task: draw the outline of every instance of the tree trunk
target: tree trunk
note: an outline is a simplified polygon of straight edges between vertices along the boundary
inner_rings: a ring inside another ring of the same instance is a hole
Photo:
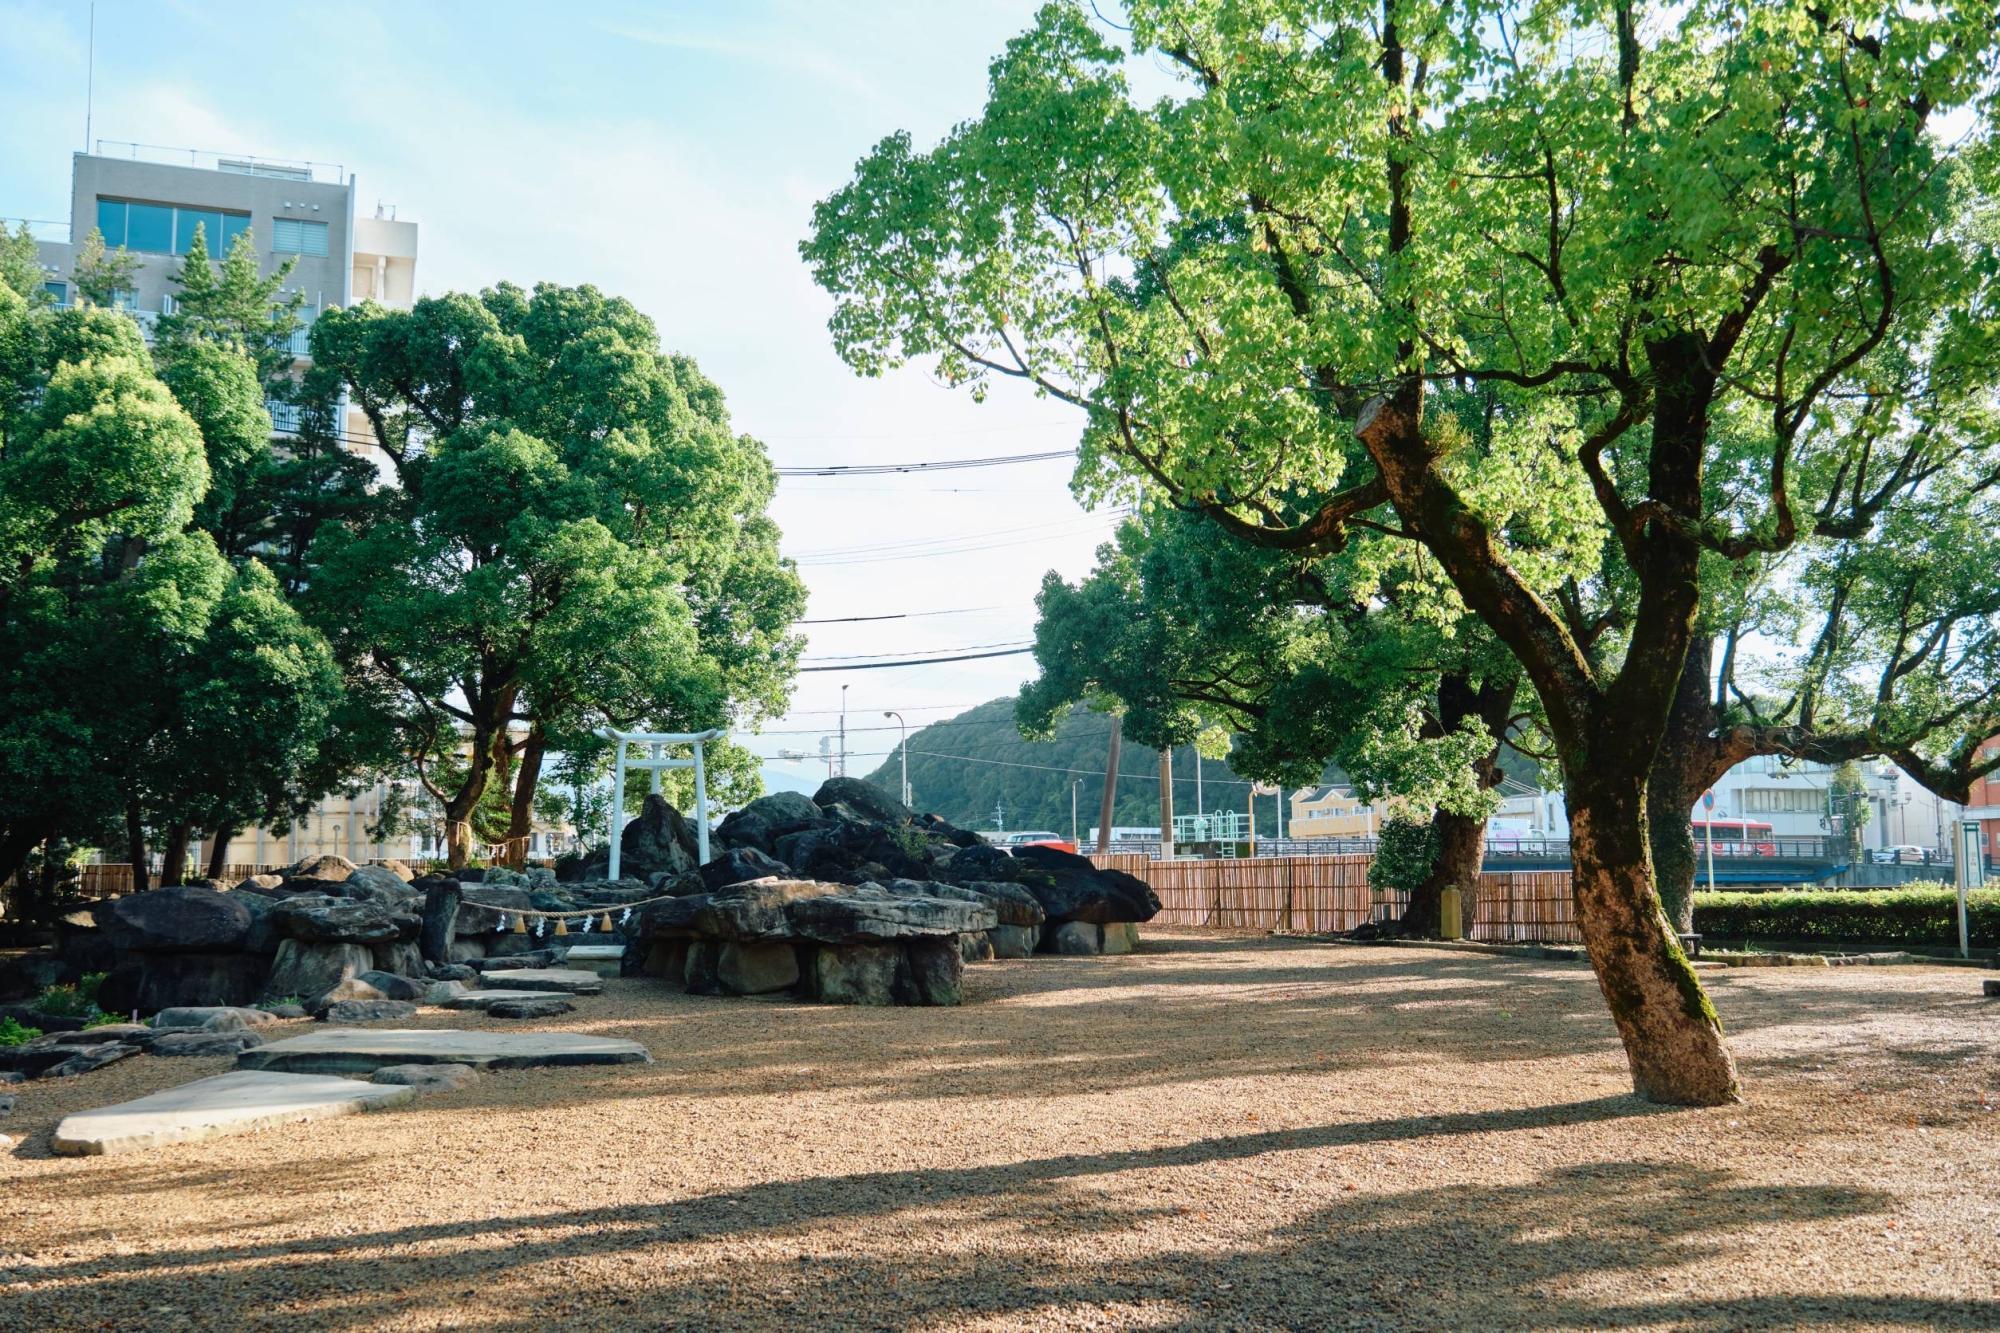
[[[1115,791],[1120,764],[1122,743],[1122,714],[1113,714],[1108,742],[1106,774],[1100,800],[1100,820],[1096,850],[1098,854],[1107,854],[1111,848],[1113,819],[1115,814]]]
[[[130,862],[132,891],[136,892],[148,889],[150,880],[147,864],[147,851],[143,823],[138,805],[136,800],[128,800],[125,815],[128,861]]]
[[[1438,851],[1429,875],[1413,890],[1398,929],[1404,935],[1423,938],[1438,938],[1443,934],[1441,913],[1442,891],[1451,886],[1461,890],[1461,935],[1469,934],[1483,861],[1486,832],[1486,820],[1459,815],[1440,809],[1433,816]]]
[[[0,836],[0,884],[4,884],[22,869],[37,843],[43,840],[40,833],[23,828],[17,827]]]
[[[193,834],[193,828],[184,822],[171,827],[163,847],[163,865],[160,881],[161,886],[176,886],[185,882],[189,848]]]
[[[221,828],[213,831],[206,869],[207,877],[217,880],[223,880],[227,862],[227,854],[235,833],[233,829]]]
[[[532,833],[533,805],[546,748],[546,739],[539,722],[531,725],[519,756],[519,768],[515,777],[508,831],[508,861],[515,869],[525,869],[528,858],[528,843]]]
[[[1571,775],[1566,788],[1570,807],[1573,886],[1578,921],[1601,988],[1625,1046],[1636,1093],[1647,1100],[1669,1104],[1705,1106],[1740,1101],[1738,1078],[1717,1018],[1668,923],[1655,890],[1646,833],[1643,784],[1616,785]]]

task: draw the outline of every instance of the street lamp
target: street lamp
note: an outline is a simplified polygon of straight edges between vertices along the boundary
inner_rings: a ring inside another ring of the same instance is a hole
[[[841,687],[841,703],[839,741],[839,774],[843,777],[847,776],[846,760],[847,756],[846,745],[846,716],[849,685],[844,683]]]
[[[912,804],[912,793],[908,779],[907,764],[907,729],[906,724],[900,713],[886,709],[882,715],[886,718],[894,718],[898,723],[901,730],[900,756],[901,780],[901,799],[904,805],[908,806]]]
[[[1078,839],[1078,791],[1082,778],[1078,777],[1072,780],[1072,842],[1076,843]]]

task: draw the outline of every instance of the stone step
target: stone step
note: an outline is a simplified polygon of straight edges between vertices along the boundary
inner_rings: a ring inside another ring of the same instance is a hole
[[[651,1061],[646,1048],[632,1041],[573,1033],[335,1028],[296,1036],[243,1052],[237,1059],[237,1068],[323,1074],[365,1074],[389,1064],[460,1063],[482,1068],[496,1068],[643,1063]]]
[[[497,988],[489,990],[471,990],[441,1002],[438,1007],[460,1010],[485,1010],[497,1003],[519,1000],[534,1000],[563,997],[557,992],[520,989]]]
[[[63,1155],[102,1155],[129,1152],[155,1146],[249,1133],[280,1125],[368,1111],[410,1100],[419,1091],[415,1087],[378,1085],[343,1078],[239,1069],[116,1105],[66,1116],[57,1127],[51,1147]]]
[[[612,978],[619,976],[625,950],[622,945],[579,945],[571,948],[562,960],[570,969],[590,971],[601,977]]]
[[[602,992],[603,978],[595,972],[576,969],[550,968],[512,969],[493,974],[495,980],[506,988],[570,994],[598,994]]]

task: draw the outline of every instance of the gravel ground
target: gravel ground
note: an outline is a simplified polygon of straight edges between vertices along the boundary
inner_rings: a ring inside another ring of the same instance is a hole
[[[883,1011],[681,996],[622,980],[551,1026],[635,1038],[653,1049],[652,1066],[497,1073],[398,1110],[105,1159],[53,1159],[48,1136],[59,1116],[223,1070],[225,1061],[139,1057],[75,1081],[22,1084],[0,1163],[0,1328],[801,1328],[1599,1326],[2000,1326],[2000,1002],[1980,999],[1980,973],[1940,968],[1777,969],[1706,974],[1747,1079],[1746,1106],[1670,1112],[1635,1102],[1597,990],[1583,965],[1154,930],[1133,957],[1002,962],[971,969],[963,1009]],[[506,1025],[471,1014],[425,1014],[419,1026]]]

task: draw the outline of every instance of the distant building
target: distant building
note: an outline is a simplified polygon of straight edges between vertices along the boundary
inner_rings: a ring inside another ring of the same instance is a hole
[[[1990,866],[2000,865],[2000,775],[1990,775],[1974,783],[1970,794],[1972,803],[1963,809],[1962,818],[1976,820],[1981,824],[1981,842],[1986,863]],[[1995,751],[2000,749],[2000,736],[1983,742],[1977,753],[1980,758],[1990,758]]]
[[[1299,789],[1292,794],[1289,803],[1287,835],[1293,838],[1372,838],[1378,834],[1383,815],[1378,808],[1355,795],[1350,787],[1339,785],[1321,785]]]

